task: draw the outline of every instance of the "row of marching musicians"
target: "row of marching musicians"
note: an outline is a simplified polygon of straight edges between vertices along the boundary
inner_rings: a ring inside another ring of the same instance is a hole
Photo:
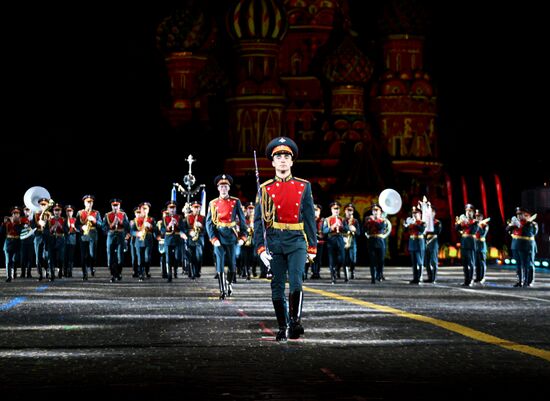
[[[384,273],[384,261],[386,250],[386,239],[391,231],[391,224],[379,204],[372,204],[371,212],[362,225],[353,215],[356,210],[351,202],[345,206],[345,217],[340,216],[340,202],[331,203],[331,216],[324,218],[320,217],[321,205],[315,205],[318,245],[317,255],[322,255],[326,246],[332,284],[340,277],[340,270],[344,270],[344,281],[355,278],[355,269],[357,248],[356,241],[357,236],[364,233],[367,238],[371,280],[372,284],[385,280]],[[408,237],[408,250],[411,258],[412,276],[409,284],[436,283],[439,263],[439,245],[438,238],[442,230],[442,222],[435,217],[436,209],[425,199],[413,208],[410,215],[404,223]],[[462,285],[470,287],[475,283],[484,284],[486,279],[487,261],[487,247],[486,240],[489,229],[490,218],[487,218],[471,204],[466,204],[464,214],[456,217],[454,229],[461,235],[461,259],[463,267],[464,281]],[[528,287],[534,284],[534,263],[536,251],[535,237],[539,229],[535,221],[536,214],[532,215],[526,208],[517,207],[515,216],[508,222],[506,229],[512,238],[511,245],[512,256],[517,260],[517,281],[513,287]],[[312,279],[320,278],[321,260],[319,256],[312,264]],[[428,278],[422,279],[424,269]]]
[[[107,264],[110,270],[112,282],[122,279],[122,271],[124,252],[129,247],[132,254],[132,263],[134,267],[134,277],[139,277],[140,281],[150,276],[149,271],[154,240],[158,241],[163,269],[163,277],[171,281],[172,276],[177,277],[177,267],[185,258],[190,259],[187,267],[191,278],[200,276],[202,261],[202,251],[204,244],[204,216],[199,215],[200,203],[193,203],[184,217],[176,213],[177,204],[171,201],[167,203],[161,220],[157,221],[149,215],[150,203],[144,202],[134,209],[134,217],[131,221],[121,207],[120,199],[110,200],[112,210],[102,217],[99,211],[92,208],[96,198],[92,195],[85,195],[82,199],[85,206],[74,215],[74,208],[70,205],[62,206],[45,197],[37,200],[41,210],[34,213],[26,207],[22,217],[20,207],[12,207],[11,216],[5,217],[1,229],[6,238],[4,245],[6,264],[6,281],[9,282],[16,277],[16,270],[19,265],[21,270],[20,277],[31,277],[32,259],[35,259],[39,280],[46,278],[52,281],[56,278],[55,270],[58,269],[57,277],[71,277],[74,264],[75,247],[79,242],[83,280],[88,280],[89,274],[94,277],[97,257],[98,229],[102,229],[106,236]],[[65,216],[61,215],[65,208]]]

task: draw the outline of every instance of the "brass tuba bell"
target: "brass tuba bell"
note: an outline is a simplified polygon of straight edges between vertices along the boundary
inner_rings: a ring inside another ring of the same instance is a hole
[[[381,192],[378,199],[380,206],[385,213],[390,215],[398,213],[401,208],[402,204],[402,200],[400,195],[395,189],[387,188]]]
[[[48,190],[40,186],[33,186],[26,191],[24,195],[24,202],[25,206],[35,213],[41,211],[39,203],[39,199],[44,198],[51,199],[50,192],[49,194]]]

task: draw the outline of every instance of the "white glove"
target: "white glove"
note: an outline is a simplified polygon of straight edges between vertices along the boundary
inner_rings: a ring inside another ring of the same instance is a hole
[[[244,244],[244,241],[241,239],[238,240],[238,245],[241,246]]]
[[[219,240],[215,240],[213,243],[214,246],[217,247],[221,246],[221,244]]]
[[[308,254],[308,259],[310,259],[312,261],[315,259],[316,255],[317,254],[308,253],[307,256]]]
[[[93,223],[97,221],[96,220],[94,216],[89,215],[87,218],[87,221],[89,221]]]
[[[349,226],[349,231],[353,233],[356,232],[356,227],[352,225]]]
[[[269,268],[270,266],[270,261],[272,260],[272,256],[270,255],[265,251],[264,251],[260,254],[260,258],[264,265]]]

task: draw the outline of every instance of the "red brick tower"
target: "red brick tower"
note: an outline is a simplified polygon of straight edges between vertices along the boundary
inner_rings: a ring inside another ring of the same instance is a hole
[[[161,22],[157,28],[156,37],[157,47],[165,58],[170,84],[171,103],[168,107],[164,107],[163,111],[173,128],[178,128],[191,121],[195,115],[204,114],[207,108],[200,94],[199,79],[199,74],[205,65],[209,51],[216,39],[216,31],[210,17],[202,8],[198,1],[189,0],[183,4],[181,9],[175,11]]]
[[[254,149],[262,156],[266,146],[274,137],[284,134],[284,112],[286,99],[279,75],[278,58],[281,42],[287,31],[287,21],[282,1],[272,0],[240,0],[233,3],[226,16],[227,29],[234,43],[234,47],[237,54],[237,79],[231,95],[227,100],[229,108],[229,152],[232,156],[225,161],[225,169],[235,175],[243,175],[251,169]],[[264,156],[260,158],[262,168],[267,167]]]

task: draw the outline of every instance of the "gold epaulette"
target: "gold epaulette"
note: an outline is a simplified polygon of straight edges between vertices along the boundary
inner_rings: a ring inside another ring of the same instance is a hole
[[[273,181],[274,183],[274,179],[270,179],[266,181],[259,186],[262,187],[262,188],[266,186],[267,185],[271,184]]]
[[[309,183],[309,181],[301,178],[295,177],[292,178],[295,179],[297,181],[303,182],[305,183]]]

